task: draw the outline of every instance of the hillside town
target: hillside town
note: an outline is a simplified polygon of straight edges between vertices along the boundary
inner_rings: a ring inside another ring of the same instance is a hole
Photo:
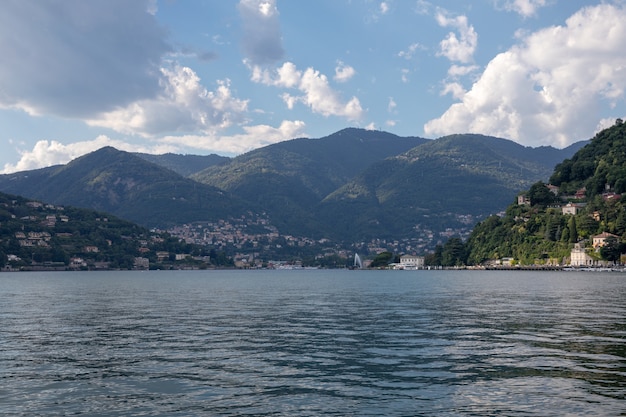
[[[215,247],[232,254],[236,266],[244,268],[267,266],[269,260],[274,260],[269,264],[280,264],[305,257],[317,259],[336,257],[347,259],[357,253],[370,257],[385,251],[416,256],[432,251],[436,244],[440,244],[452,236],[467,237],[471,231],[471,225],[475,221],[473,216],[467,215],[460,220],[467,226],[454,229],[448,228],[440,234],[416,224],[414,238],[394,239],[378,238],[351,244],[344,244],[325,238],[316,239],[282,234],[263,216],[250,214],[236,219],[222,220],[215,222],[199,222],[168,228],[166,232],[191,244]]]

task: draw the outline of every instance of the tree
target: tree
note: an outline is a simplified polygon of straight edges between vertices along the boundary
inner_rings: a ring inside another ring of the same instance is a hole
[[[387,267],[390,262],[391,262],[393,258],[393,254],[391,252],[385,251],[380,253],[374,258],[374,259],[370,265],[370,267],[375,268]]]
[[[466,249],[460,237],[452,237],[445,243],[442,252],[442,266],[461,266],[466,264]]]
[[[425,258],[425,265],[430,266],[441,266],[442,264],[442,254],[443,248],[442,246],[438,244],[435,248],[434,252],[426,255]]]
[[[621,254],[624,250],[626,245],[620,242],[614,237],[609,237],[605,240],[605,244],[600,248],[600,254],[602,258],[608,261],[613,262],[619,261]]]
[[[571,217],[568,222],[569,237],[569,241],[570,243],[574,243],[578,242],[578,235],[575,216],[571,216]]]
[[[551,204],[555,201],[555,196],[543,182],[539,181],[531,186],[530,190],[528,192],[528,196],[531,202],[531,206],[538,205],[543,206],[547,206]]]

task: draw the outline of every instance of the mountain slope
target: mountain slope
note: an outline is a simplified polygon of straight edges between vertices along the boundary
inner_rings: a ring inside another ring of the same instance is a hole
[[[214,154],[201,156],[202,155],[183,155],[171,153],[156,155],[141,153],[135,153],[135,155],[140,157],[145,160],[171,170],[185,177],[188,177],[212,166],[224,164],[231,160],[230,158]]]
[[[473,230],[466,245],[467,264],[480,264],[504,257],[513,258],[524,265],[549,262],[558,263],[567,262],[574,244],[587,249],[585,255],[596,261],[616,261],[626,249],[626,197],[619,194],[626,192],[626,125],[619,118],[615,125],[598,133],[587,145],[556,166],[550,180],[552,184],[559,186],[558,197],[552,194],[543,183],[535,183],[525,193],[530,201],[530,205],[510,204],[504,217],[491,217],[480,223]],[[592,246],[591,237],[604,232],[615,235],[611,244],[596,250]],[[574,198],[572,191],[585,186],[587,191],[583,201]],[[565,214],[560,206],[564,206],[573,199],[578,204]]]
[[[503,210],[519,191],[536,181],[548,178],[554,166],[548,165],[560,155],[562,160],[572,149],[560,152],[553,148],[526,148],[514,142],[498,138],[470,134],[447,136],[418,146],[402,154],[374,164],[353,180],[329,195],[320,207],[321,214],[335,229],[348,233],[351,229],[359,232],[354,238],[365,237],[365,231],[385,236],[403,237],[424,229],[440,232],[445,229],[462,227],[468,220],[467,215],[479,217]],[[339,218],[332,213],[350,213],[349,218]]]
[[[198,181],[224,189],[264,209],[278,228],[286,233],[317,236],[323,234],[325,227],[320,223],[314,208],[325,197],[372,163],[407,150],[429,140],[415,137],[403,138],[384,132],[350,128],[320,139],[297,139],[279,143],[249,152],[235,158],[228,164],[212,167],[193,176]]]
[[[0,176],[0,189],[5,192],[16,194],[53,203],[90,208],[111,213],[148,227],[165,226],[200,220],[213,220],[243,213],[247,205],[222,190],[195,182],[129,153],[106,147],[76,159],[66,165],[38,170]]]

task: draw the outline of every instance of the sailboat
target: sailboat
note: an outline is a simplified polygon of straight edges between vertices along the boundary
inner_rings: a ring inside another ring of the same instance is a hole
[[[353,268],[354,269],[359,269],[363,268],[362,262],[358,254],[356,252],[355,254]]]

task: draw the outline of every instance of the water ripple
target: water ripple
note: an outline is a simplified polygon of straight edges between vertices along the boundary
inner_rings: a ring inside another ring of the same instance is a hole
[[[546,416],[579,415],[615,416],[626,413],[626,278],[619,274],[431,272],[281,271],[213,271],[197,272],[30,274],[0,274],[0,413],[9,416],[88,414],[104,416],[275,415],[331,415]]]

